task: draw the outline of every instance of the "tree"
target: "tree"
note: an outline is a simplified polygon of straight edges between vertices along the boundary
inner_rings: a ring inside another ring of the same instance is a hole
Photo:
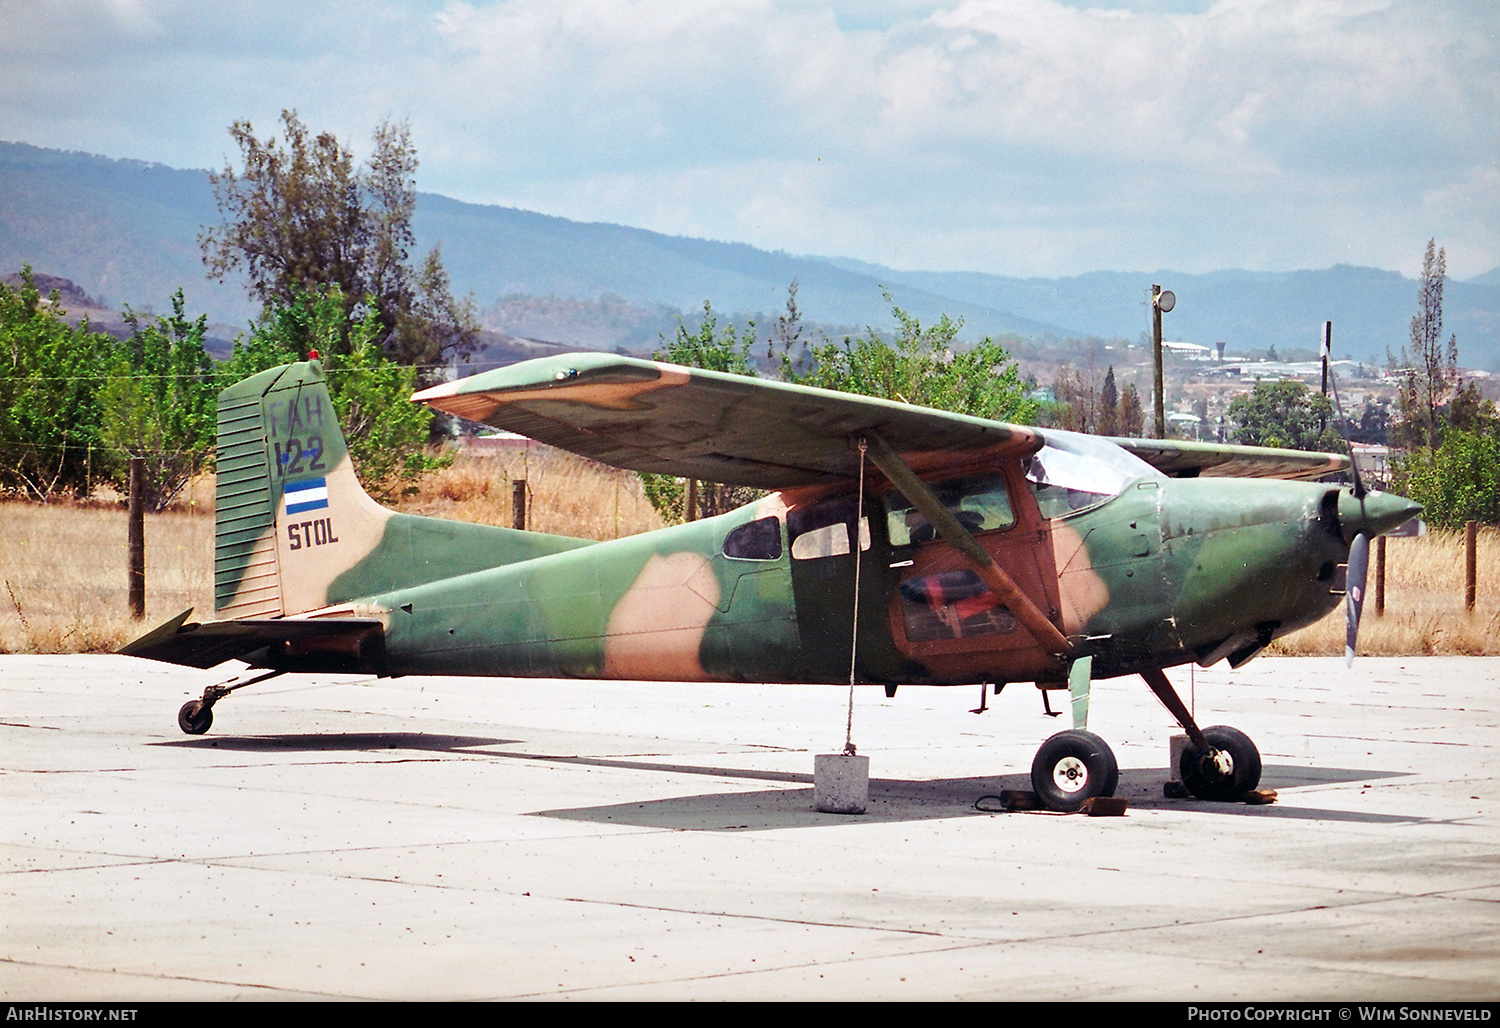
[[[1105,436],[1118,436],[1120,432],[1120,399],[1112,364],[1107,371],[1105,379],[1100,391],[1098,433]]]
[[[1144,410],[1134,383],[1127,383],[1120,396],[1119,413],[1119,430],[1121,435],[1128,437],[1141,437],[1144,433]]]
[[[374,134],[374,153],[362,168],[356,168],[352,152],[326,131],[313,137],[293,110],[282,111],[283,141],[258,139],[249,121],[234,121],[229,132],[240,149],[244,170],[238,174],[231,164],[210,177],[223,222],[201,234],[200,244],[210,276],[219,279],[243,267],[252,293],[264,304],[294,304],[298,298],[334,286],[346,302],[347,327],[363,321],[354,308],[368,302],[379,326],[376,341],[389,356],[405,364],[431,367],[448,358],[467,356],[477,342],[479,327],[472,300],[455,300],[437,248],[430,252],[416,271],[409,261],[416,240],[410,223],[415,209],[416,152],[405,124],[380,123]],[[353,343],[345,336],[326,352],[347,353]]]
[[[0,284],[0,488],[15,490],[42,501],[59,492],[86,495],[91,483],[92,462],[99,454],[101,413],[99,390],[102,369],[111,367],[115,340],[89,330],[87,322],[75,329],[65,322],[58,293],[41,298],[30,266],[23,267],[19,289]]]
[[[1410,349],[1402,347],[1402,384],[1398,394],[1399,442],[1408,447],[1440,445],[1443,427],[1440,412],[1458,381],[1456,336],[1450,336],[1446,349],[1442,345],[1443,314],[1442,309],[1446,265],[1445,250],[1435,248],[1435,239],[1427,243],[1419,289],[1419,308],[1410,325]]]
[[[1301,381],[1257,381],[1252,393],[1236,397],[1230,404],[1229,417],[1236,425],[1234,441],[1240,444],[1310,450],[1343,449],[1336,433],[1322,431],[1320,426],[1331,414],[1331,405],[1327,397],[1313,392]]]
[[[1059,367],[1053,388],[1054,396],[1060,407],[1056,413],[1057,427],[1070,431],[1092,433],[1097,431],[1100,411],[1100,391],[1095,382],[1092,366],[1087,370],[1076,368],[1071,363],[1065,363]]]
[[[1341,436],[1351,442],[1384,445],[1388,444],[1391,413],[1389,400],[1383,398],[1369,399],[1359,411],[1358,418],[1342,417],[1337,420],[1338,431]]]
[[[654,353],[653,358],[684,366],[754,377],[756,373],[748,355],[757,338],[754,321],[749,322],[741,335],[737,336],[733,324],[727,324],[721,330],[710,301],[705,301],[703,318],[696,332],[691,334],[680,318],[674,338],[669,342],[663,337],[664,346]]]
[[[793,279],[788,288],[788,297],[784,313],[778,316],[767,347],[767,361],[773,373],[782,381],[794,381],[806,376],[813,364],[809,341],[803,338],[802,315],[797,303],[798,279]]]
[[[144,460],[143,503],[156,512],[170,504],[194,476],[211,463],[216,431],[216,376],[204,343],[208,316],[188,320],[181,288],[172,298],[173,315],[143,327],[137,314],[127,308],[124,316],[133,333],[118,348],[112,371],[102,390],[101,442],[116,455],[112,470],[117,487],[126,487],[130,457]]]
[[[1096,386],[1097,367],[1091,355],[1087,368],[1078,368],[1066,363],[1060,366],[1053,388],[1056,406],[1045,412],[1046,420],[1042,422],[1062,429],[1111,436],[1140,436],[1144,429],[1144,415],[1135,386],[1128,382],[1123,391],[1119,389],[1112,364],[1108,367],[1102,383]]]
[[[962,324],[942,315],[937,324],[924,329],[918,319],[896,306],[887,293],[897,325],[894,347],[871,328],[865,336],[808,346],[809,370],[799,373],[796,342],[802,339],[795,281],[790,288],[786,317],[780,319],[767,356],[784,381],[867,395],[998,420],[1031,422],[1038,408],[1020,379],[1018,368],[1004,346],[987,338],[968,350],[957,347],[956,336]],[[710,303],[704,302],[704,319],[694,333],[679,321],[676,337],[654,355],[658,359],[698,368],[751,376],[758,374],[748,356],[757,336],[753,321],[738,335],[732,324],[719,328]],[[667,476],[642,474],[648,496],[664,517],[682,516],[682,483]],[[718,513],[752,500],[758,491],[715,485],[703,496],[704,513]]]
[[[705,300],[704,316],[696,332],[689,332],[685,324],[679,319],[675,337],[652,355],[655,359],[690,367],[752,377],[757,376],[749,356],[756,339],[756,326],[752,320],[738,336],[732,323],[720,329],[710,301]],[[680,520],[688,514],[688,485],[673,476],[641,472],[640,476],[647,496],[657,511],[667,520]],[[752,501],[764,493],[753,488],[706,482],[697,497],[697,510],[692,512],[694,518],[715,516]]]
[[[328,286],[312,294],[298,293],[291,302],[270,303],[248,339],[237,340],[230,358],[219,366],[220,385],[226,386],[265,369],[301,359],[314,350],[319,356],[352,462],[364,488],[381,500],[411,489],[422,475],[451,463],[452,458],[431,455],[425,450],[434,416],[431,410],[409,400],[417,385],[417,369],[396,362],[383,353],[377,342],[382,328],[373,304],[359,306],[353,319],[338,287]],[[342,351],[332,348],[334,343],[345,345]]]
[[[1425,521],[1441,527],[1458,528],[1471,519],[1494,525],[1500,524],[1500,476],[1495,472],[1500,466],[1500,421],[1491,421],[1487,427],[1477,431],[1452,429],[1446,433],[1440,447],[1413,449],[1395,459],[1394,490],[1423,505]]]
[[[813,347],[814,367],[807,375],[793,379],[803,384],[878,397],[996,420],[1029,423],[1035,418],[1037,406],[1022,383],[1017,366],[1004,346],[987,337],[967,350],[958,347],[955,339],[963,323],[942,315],[937,324],[924,329],[917,318],[898,307],[887,292],[897,324],[895,346],[886,343],[872,327],[866,335]]]

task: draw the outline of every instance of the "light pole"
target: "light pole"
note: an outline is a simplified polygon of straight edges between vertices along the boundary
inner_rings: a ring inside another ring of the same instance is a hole
[[[1162,314],[1171,311],[1175,305],[1175,295],[1170,291],[1163,291],[1159,285],[1153,284],[1151,288],[1151,297],[1153,320],[1154,393],[1155,425],[1155,438],[1164,439],[1166,435],[1165,430],[1162,331]]]

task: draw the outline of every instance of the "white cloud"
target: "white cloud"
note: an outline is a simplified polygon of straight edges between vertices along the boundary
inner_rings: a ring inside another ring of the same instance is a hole
[[[0,0],[4,23],[34,26],[0,43],[0,137],[204,167],[224,160],[229,121],[247,116],[266,134],[284,105],[360,147],[382,117],[408,118],[422,158],[421,188],[585,219],[615,221],[802,252],[835,252],[906,265],[1054,275],[1104,267],[1300,267],[1350,261],[1414,270],[1428,236],[1445,240],[1456,275],[1500,264],[1494,180],[1500,124],[1500,15],[1491,3],[1466,0],[1078,0],[887,0],[871,3],[800,0],[404,0],[206,5],[179,0]]]

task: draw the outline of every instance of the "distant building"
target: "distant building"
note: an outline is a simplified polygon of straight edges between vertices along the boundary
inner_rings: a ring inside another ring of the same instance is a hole
[[[1200,417],[1191,413],[1175,412],[1166,416],[1167,424],[1175,429],[1181,437],[1196,440],[1202,440],[1203,423]]]
[[[1212,350],[1208,347],[1181,341],[1169,341],[1163,340],[1162,346],[1165,353],[1170,353],[1187,360],[1196,361],[1212,361]]]
[[[493,432],[482,435],[462,436],[454,441],[455,448],[473,456],[503,456],[524,450],[529,446],[538,448],[542,445],[524,436],[508,432]]]
[[[1381,487],[1388,486],[1390,481],[1389,461],[1390,457],[1390,447],[1383,445],[1354,443],[1350,442],[1350,446],[1352,458],[1361,478],[1366,484]]]

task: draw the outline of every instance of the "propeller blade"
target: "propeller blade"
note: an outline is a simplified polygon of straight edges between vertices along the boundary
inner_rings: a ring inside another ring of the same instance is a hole
[[[1354,539],[1349,552],[1346,575],[1346,666],[1352,666],[1365,590],[1368,569],[1369,537],[1361,532]]]

